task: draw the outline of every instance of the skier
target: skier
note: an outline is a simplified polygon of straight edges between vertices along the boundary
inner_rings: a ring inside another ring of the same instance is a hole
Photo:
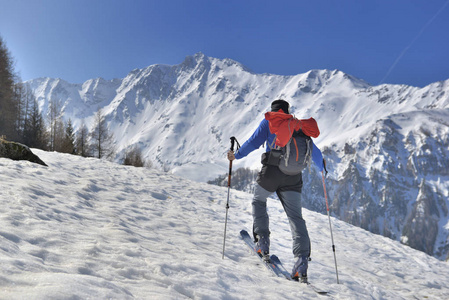
[[[306,224],[302,216],[301,195],[302,183],[302,173],[295,175],[286,175],[276,166],[267,164],[272,147],[276,138],[275,134],[270,132],[270,125],[268,120],[264,118],[253,134],[235,153],[230,150],[227,155],[229,160],[240,159],[257,149],[266,142],[267,146],[266,151],[262,156],[262,167],[257,177],[254,194],[252,202],[253,232],[257,250],[264,258],[268,259],[270,243],[269,218],[267,211],[267,198],[275,191],[283,206],[289,220],[293,242],[293,253],[296,261],[291,274],[292,278],[303,282],[307,282],[307,274],[308,262],[310,254],[310,241]],[[290,105],[287,101],[279,99],[272,102],[271,107],[271,112],[283,112],[289,114],[289,109]],[[324,167],[324,162],[321,151],[316,147],[310,139],[312,151],[312,159],[321,171]]]

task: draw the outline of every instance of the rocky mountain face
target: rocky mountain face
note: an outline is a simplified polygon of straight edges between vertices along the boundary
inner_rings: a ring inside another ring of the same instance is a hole
[[[242,144],[257,127],[273,100],[283,98],[291,103],[293,113],[299,118],[315,117],[322,133],[314,142],[322,151],[328,162],[329,174],[326,179],[332,215],[373,232],[389,237],[441,259],[447,259],[449,251],[449,168],[449,80],[432,84],[423,88],[386,84],[375,86],[337,70],[314,70],[293,76],[254,73],[239,63],[229,59],[215,59],[199,53],[188,57],[179,66],[155,65],[132,71],[123,79],[105,80],[100,78],[89,80],[81,84],[72,84],[61,79],[39,78],[28,82],[35,93],[44,114],[48,109],[49,103],[58,101],[61,105],[65,119],[71,118],[76,130],[83,121],[89,127],[97,110],[101,108],[106,115],[109,128],[115,136],[118,161],[128,147],[140,147],[144,156],[156,165],[182,176],[205,182],[226,173],[228,166],[225,154],[230,145],[229,138],[235,135]],[[303,202],[305,207],[326,213],[321,176],[313,167],[304,174]],[[235,163],[235,168],[259,169],[261,150]]]
[[[448,134],[433,136],[429,130],[423,127],[405,134],[401,133],[401,120],[406,114],[380,121],[370,134],[356,143],[346,144],[344,148],[335,150],[326,148],[324,152],[332,164],[341,164],[345,166],[338,178],[329,178],[330,198],[333,199],[332,212],[341,219],[370,231],[392,238],[412,247],[442,259],[447,259],[449,247],[446,225],[440,226],[448,223],[448,194],[447,183],[449,166],[448,143]],[[343,152],[343,157],[337,152]],[[415,115],[413,119],[419,119]],[[319,183],[313,183],[317,187]]]

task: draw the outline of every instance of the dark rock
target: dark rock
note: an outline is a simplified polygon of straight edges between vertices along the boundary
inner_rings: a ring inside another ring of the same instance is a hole
[[[5,139],[0,138],[0,157],[7,158],[14,160],[25,160],[45,166],[48,165],[44,162],[30,150],[30,148],[22,144],[14,142],[3,140]]]

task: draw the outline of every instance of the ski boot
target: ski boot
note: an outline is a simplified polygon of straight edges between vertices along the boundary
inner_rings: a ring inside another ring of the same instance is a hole
[[[263,259],[263,260],[268,262],[270,258],[269,257],[269,253],[270,241],[269,236],[263,236],[257,235],[256,238],[257,238],[256,243],[256,251],[260,257],[261,256]]]
[[[300,256],[302,257],[298,257],[298,259],[293,268],[291,276],[293,280],[299,281],[303,283],[307,283],[307,276],[308,262],[309,258],[306,256]]]

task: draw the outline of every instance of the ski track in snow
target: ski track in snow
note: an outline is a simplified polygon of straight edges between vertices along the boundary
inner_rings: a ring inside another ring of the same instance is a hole
[[[227,189],[179,178],[156,170],[123,166],[91,158],[85,158],[33,149],[49,166],[48,168],[27,162],[19,162],[0,158],[0,265],[0,299],[286,299],[324,298],[301,284],[272,276],[247,249],[239,237],[239,230],[251,228],[251,194],[231,190],[225,260],[221,259]],[[449,265],[423,253],[332,218],[332,222],[341,284],[337,284],[327,216],[303,209],[312,241],[312,260],[309,265],[309,277],[312,282],[329,290],[329,299],[449,299]],[[291,240],[288,222],[281,205],[275,200],[269,199],[269,209],[272,237],[271,253],[278,256],[289,270],[294,262],[291,252]]]

